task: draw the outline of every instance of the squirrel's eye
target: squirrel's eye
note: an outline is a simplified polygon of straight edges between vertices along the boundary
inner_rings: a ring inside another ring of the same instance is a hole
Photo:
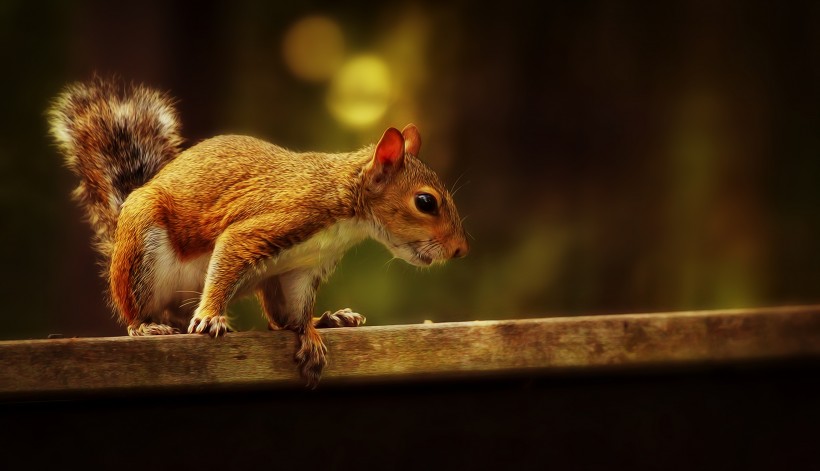
[[[420,193],[415,196],[415,204],[418,210],[424,213],[431,214],[435,214],[438,206],[436,198],[432,195],[428,193]]]

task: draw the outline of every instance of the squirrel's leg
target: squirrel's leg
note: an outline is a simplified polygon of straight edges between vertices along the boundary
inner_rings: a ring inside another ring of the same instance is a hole
[[[316,294],[321,277],[315,270],[296,270],[263,280],[258,286],[257,293],[271,329],[281,328],[296,331],[299,343],[295,357],[302,376],[310,387],[316,387],[326,364],[327,349],[313,323],[313,312]]]
[[[255,264],[260,258],[248,253],[246,245],[247,241],[241,231],[233,231],[229,229],[222,233],[217,240],[210,261],[200,302],[193,315],[188,328],[188,333],[197,333],[208,334],[213,337],[222,335],[230,330],[225,312],[230,301],[247,279]]]
[[[257,296],[268,321],[268,330],[281,330],[288,321],[287,307],[279,278],[275,276],[262,281],[257,288]],[[312,317],[313,327],[320,328],[357,327],[366,324],[366,317],[347,308],[332,313],[328,310],[320,317]]]
[[[200,302],[194,313],[188,328],[188,333],[206,333],[216,337],[230,330],[225,314],[228,304],[237,293],[254,285],[264,273],[263,261],[278,254],[282,250],[300,241],[300,233],[289,231],[286,221],[282,221],[281,215],[257,217],[235,224],[223,231],[217,239],[211,256]]]
[[[161,312],[152,314],[152,301],[155,294],[152,278],[156,256],[147,247],[151,247],[155,250],[161,250],[162,234],[146,216],[147,212],[136,212],[123,211],[118,222],[116,241],[113,245],[109,270],[109,278],[111,298],[122,322],[126,325],[129,336],[163,335],[178,334],[179,330],[170,325],[155,322],[164,317]]]
[[[262,308],[262,310],[268,321],[268,326],[269,330],[280,330],[285,327],[288,317],[287,307],[278,276],[274,276],[263,280],[257,285],[256,294]]]

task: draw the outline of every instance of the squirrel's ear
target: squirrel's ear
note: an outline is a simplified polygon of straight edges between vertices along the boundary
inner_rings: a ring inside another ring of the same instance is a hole
[[[369,183],[372,190],[379,191],[384,183],[402,166],[404,160],[405,144],[402,134],[396,129],[391,127],[387,129],[377,145],[374,153],[374,157],[368,167],[367,172],[369,176]]]
[[[376,147],[374,158],[374,162],[377,167],[390,168],[398,168],[403,161],[405,149],[404,136],[396,129],[392,127],[386,130]]]
[[[417,128],[413,123],[409,124],[403,129],[402,133],[404,140],[404,146],[405,152],[417,157],[418,157],[421,144],[421,138]]]

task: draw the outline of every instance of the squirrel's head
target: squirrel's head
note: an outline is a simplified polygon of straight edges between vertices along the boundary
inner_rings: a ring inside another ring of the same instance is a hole
[[[432,263],[465,256],[469,249],[467,239],[453,199],[435,173],[417,158],[421,143],[419,132],[412,123],[401,132],[394,128],[387,129],[375,148],[373,157],[364,170],[364,196],[377,231],[376,237],[397,257],[417,266],[426,266]]]

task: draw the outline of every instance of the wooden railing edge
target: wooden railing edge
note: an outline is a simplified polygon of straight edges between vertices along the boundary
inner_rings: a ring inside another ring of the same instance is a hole
[[[518,372],[541,374],[558,371],[738,362],[790,358],[820,358],[820,306],[793,306],[770,308],[613,315],[364,327],[322,330],[330,353],[322,384],[359,381],[449,377],[465,374],[488,375]],[[218,339],[194,335],[135,338],[125,337],[0,341],[0,398],[120,391],[292,386],[301,384],[293,360],[296,339],[292,332],[237,332]]]

